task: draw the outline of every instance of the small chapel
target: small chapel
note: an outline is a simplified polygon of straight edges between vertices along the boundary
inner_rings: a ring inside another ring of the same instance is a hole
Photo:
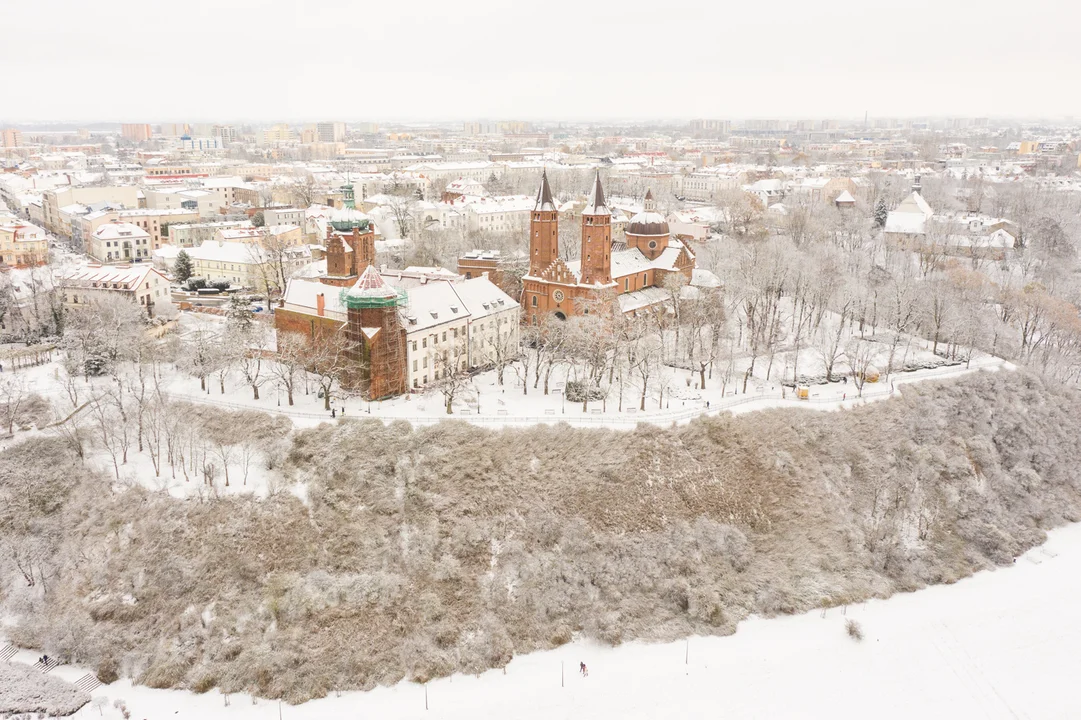
[[[603,298],[608,298],[622,313],[638,313],[670,302],[670,295],[664,288],[664,277],[677,272],[690,283],[695,265],[695,255],[685,243],[671,236],[666,218],[656,211],[652,191],[647,191],[643,210],[632,217],[626,228],[624,243],[612,243],[611,212],[607,204],[598,170],[581,217],[581,242],[579,259],[571,261],[560,258],[558,234],[559,213],[545,172],[542,176],[535,206],[530,215],[529,270],[523,278],[522,309],[524,322],[536,325],[550,317],[565,321],[570,315],[586,313]]]

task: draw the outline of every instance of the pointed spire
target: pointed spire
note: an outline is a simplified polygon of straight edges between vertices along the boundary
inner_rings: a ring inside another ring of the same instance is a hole
[[[644,212],[653,212],[655,209],[655,205],[653,196],[651,188],[647,188],[647,192],[644,199]]]
[[[556,211],[545,169],[542,173],[542,179],[538,194],[534,211]]]
[[[397,296],[397,292],[383,280],[379,272],[373,265],[369,265],[364,271],[354,285],[348,292],[348,296],[355,298],[371,298],[389,299]]]
[[[611,213],[606,204],[599,171],[599,169],[596,174],[594,184],[582,214],[585,215],[610,215]]]

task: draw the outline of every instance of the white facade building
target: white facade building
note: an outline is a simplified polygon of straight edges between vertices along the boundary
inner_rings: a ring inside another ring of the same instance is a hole
[[[296,227],[303,227],[305,219],[305,210],[291,207],[274,207],[263,210],[265,225],[269,226],[280,225],[290,225]]]
[[[520,305],[486,277],[467,279],[441,268],[408,268],[404,271],[382,271],[379,276],[390,286],[406,291],[407,301],[400,309],[400,322],[406,333],[406,378],[410,389],[420,390],[439,379],[436,375],[453,362],[459,371],[489,366],[500,357],[508,359],[516,357],[519,347]],[[290,279],[284,298],[283,310],[346,322],[348,313],[340,301],[341,288],[310,279]]]
[[[475,232],[515,233],[520,234],[525,232],[529,229],[530,214],[535,204],[535,198],[523,195],[513,195],[511,196],[477,197],[468,196],[455,203],[461,202],[467,230]]]
[[[150,317],[155,317],[171,310],[170,290],[168,280],[157,270],[148,264],[134,267],[90,266],[67,272],[57,279],[57,286],[61,291],[65,305],[69,307],[79,307],[91,305],[97,300],[112,295],[117,295],[129,299],[144,308]]]
[[[149,261],[153,250],[150,234],[134,224],[123,222],[112,222],[101,226],[90,235],[86,249],[89,256],[103,263],[124,263]]]

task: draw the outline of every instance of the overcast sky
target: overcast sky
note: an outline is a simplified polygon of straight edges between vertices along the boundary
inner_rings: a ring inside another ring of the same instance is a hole
[[[1076,0],[906,0],[895,2],[776,0],[771,2],[588,0],[399,0],[380,2],[369,0],[0,0],[0,120],[137,121],[451,120],[497,118],[576,120],[777,117],[944,116],[1081,116],[1081,3]]]

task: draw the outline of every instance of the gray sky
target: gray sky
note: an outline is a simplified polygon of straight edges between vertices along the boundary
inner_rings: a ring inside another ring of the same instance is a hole
[[[2,21],[0,119],[129,121],[448,120],[496,118],[588,120],[771,116],[804,117],[921,116],[1081,116],[1081,4],[1076,0],[906,0],[899,2],[776,0],[767,3],[667,0],[660,2],[565,0],[437,0],[183,0],[0,0]]]

